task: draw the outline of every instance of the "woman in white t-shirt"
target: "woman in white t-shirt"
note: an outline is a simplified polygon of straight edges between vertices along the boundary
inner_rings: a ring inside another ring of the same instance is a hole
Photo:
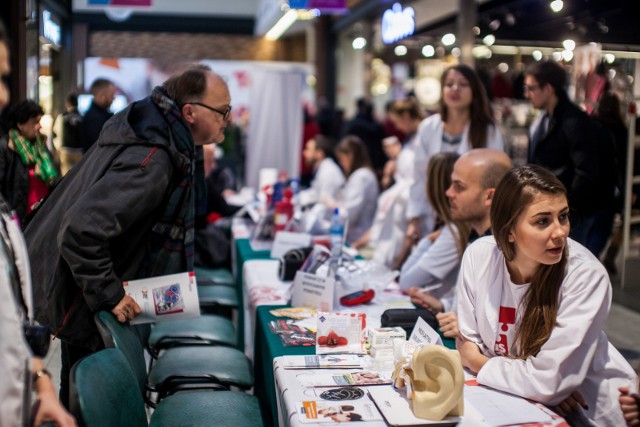
[[[608,341],[603,329],[611,304],[611,285],[606,270],[588,250],[568,237],[570,229],[566,190],[553,174],[538,166],[527,165],[512,169],[496,188],[491,207],[492,236],[479,239],[467,249],[463,257],[458,285],[458,312],[461,337],[457,344],[464,366],[477,373],[478,383],[553,406],[572,423],[583,425],[618,426],[625,424],[618,404],[619,387],[628,386],[635,389],[636,375],[624,358]]]
[[[364,143],[357,136],[349,135],[342,139],[336,148],[335,153],[339,164],[343,170],[346,177],[346,183],[337,193],[335,205],[348,213],[348,222],[346,242],[350,244],[359,239],[372,226],[379,192],[378,180],[371,168],[371,163]],[[327,206],[331,208],[335,206]]]

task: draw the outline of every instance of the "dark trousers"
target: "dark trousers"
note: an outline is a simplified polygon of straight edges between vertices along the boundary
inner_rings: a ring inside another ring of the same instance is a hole
[[[83,347],[77,346],[61,341],[61,362],[60,385],[59,397],[62,404],[69,410],[70,392],[70,373],[71,369],[76,362],[94,352],[89,349]]]

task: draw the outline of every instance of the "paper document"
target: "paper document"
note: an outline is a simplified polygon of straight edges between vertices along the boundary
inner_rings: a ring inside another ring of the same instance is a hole
[[[194,272],[182,273],[124,282],[123,285],[126,293],[137,302],[141,309],[141,313],[131,322],[131,325],[196,317],[200,315],[199,303],[195,276]]]
[[[364,360],[363,356],[354,354],[328,354],[324,355],[295,356],[283,356],[283,361],[285,369],[324,369],[361,368]]]
[[[442,420],[429,420],[416,417],[413,413],[412,402],[404,396],[405,393],[390,387],[378,387],[374,388],[369,388],[368,391],[370,397],[382,414],[389,425],[394,426],[454,426],[463,419],[460,417],[452,416],[446,417]]]
[[[529,423],[538,424],[552,421],[552,417],[533,403],[519,397],[481,386],[473,386],[465,385],[464,390],[465,400],[472,405],[477,412],[481,414],[487,424],[493,426],[513,425]]]

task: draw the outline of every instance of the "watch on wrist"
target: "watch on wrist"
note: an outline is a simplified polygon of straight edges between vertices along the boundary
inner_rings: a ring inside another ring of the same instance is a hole
[[[32,378],[33,376],[33,382],[36,383],[41,377],[46,376],[50,378],[51,380],[52,376],[51,373],[46,369],[42,368],[44,369],[40,369],[33,373]]]

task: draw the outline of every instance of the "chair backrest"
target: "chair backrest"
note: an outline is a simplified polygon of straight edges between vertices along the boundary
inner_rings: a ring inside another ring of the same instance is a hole
[[[127,359],[121,351],[115,348],[109,348],[87,356],[74,365],[71,374],[71,410],[78,420],[82,420],[87,427],[148,427],[147,419],[143,399],[136,386],[136,379]]]
[[[136,377],[141,395],[144,395],[145,387],[147,383],[147,371],[144,356],[144,349],[137,334],[128,323],[124,324],[119,323],[112,314],[105,311],[100,311],[95,316],[95,321],[105,344],[107,348],[114,347],[120,350],[124,355],[128,361]]]

